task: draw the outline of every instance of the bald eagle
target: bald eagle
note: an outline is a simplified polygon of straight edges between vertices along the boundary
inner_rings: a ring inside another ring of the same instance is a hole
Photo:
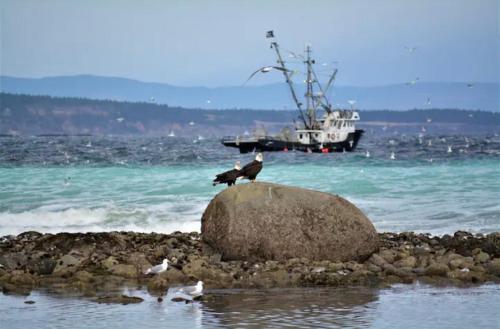
[[[258,153],[256,156],[255,160],[245,165],[239,172],[238,177],[249,179],[252,183],[253,182],[255,181],[256,177],[262,169],[263,165],[262,163],[263,161],[263,157],[262,153]]]
[[[228,184],[228,186],[234,185],[237,178],[238,178],[240,171],[241,167],[240,165],[240,161],[237,161],[233,169],[222,173],[215,176],[217,177],[213,180],[213,186],[215,186],[218,184]]]

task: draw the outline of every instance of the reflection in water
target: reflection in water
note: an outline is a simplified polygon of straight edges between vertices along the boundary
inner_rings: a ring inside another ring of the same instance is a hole
[[[288,326],[329,327],[356,328],[368,326],[373,320],[373,315],[366,311],[371,307],[371,303],[377,300],[377,290],[367,288],[323,289],[317,288],[315,289],[280,289],[253,291],[247,291],[243,290],[226,292],[222,291],[212,296],[210,302],[205,304],[205,315],[203,323],[210,326],[214,325],[232,327],[236,325],[255,327],[269,327]]]
[[[364,288],[319,288],[252,290],[207,290],[206,301],[189,304],[172,302],[166,298],[161,304],[152,296],[141,290],[128,290],[128,294],[142,297],[145,301],[139,304],[121,305],[98,304],[83,298],[57,295],[43,291],[33,292],[29,297],[0,295],[0,328],[107,328],[196,328],[237,327],[260,328],[285,327],[358,328],[362,327],[379,328],[500,328],[500,323],[497,313],[500,308],[500,285],[486,285],[462,289],[452,287],[442,288],[416,285],[399,285],[383,290]],[[34,300],[35,304],[24,304],[25,300]]]

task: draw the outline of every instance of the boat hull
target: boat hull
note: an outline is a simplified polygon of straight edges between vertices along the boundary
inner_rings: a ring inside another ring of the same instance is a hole
[[[343,142],[328,143],[318,144],[320,143],[310,144],[304,144],[292,141],[285,141],[268,137],[251,140],[238,141],[235,139],[226,139],[222,140],[222,144],[227,147],[239,148],[240,153],[259,152],[283,152],[295,150],[298,151],[319,153],[342,152],[351,152],[355,150],[364,132],[364,131],[360,129],[348,134],[348,136]]]

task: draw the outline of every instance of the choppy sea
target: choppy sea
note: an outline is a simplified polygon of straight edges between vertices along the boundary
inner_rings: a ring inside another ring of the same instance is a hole
[[[28,230],[36,230],[41,232],[130,230],[148,232],[199,231],[202,212],[212,197],[222,190],[223,186],[212,187],[211,182],[215,174],[231,168],[236,160],[246,163],[253,159],[253,154],[239,154],[237,149],[223,147],[217,139],[195,139],[160,137],[155,138],[133,137],[48,136],[44,137],[0,137],[0,235],[15,234]],[[351,153],[311,154],[290,151],[264,154],[264,167],[257,180],[300,186],[341,195],[362,209],[380,231],[411,231],[443,234],[461,230],[486,233],[500,230],[500,137],[495,135],[453,136],[364,136],[357,150]]]
[[[217,139],[118,137],[47,137],[0,137],[0,236],[34,230],[42,232],[130,230],[148,232],[199,231],[201,214],[210,200],[225,187],[211,185],[214,174],[231,168],[236,160],[246,163],[253,159],[254,154],[239,154],[237,150],[223,147]],[[146,301],[137,305],[100,305],[78,297],[60,296],[37,290],[27,297],[0,295],[0,323],[9,328],[119,328],[126,326],[146,328],[171,327],[211,328],[220,327],[279,328],[283,327],[394,328],[499,328],[497,311],[500,306],[498,284],[463,289],[417,286],[396,286],[389,289],[354,288],[338,289],[303,288],[294,290],[207,291],[212,297],[209,302],[191,304],[159,303],[143,290],[125,292],[143,297]],[[500,138],[496,135],[452,136],[424,135],[367,136],[361,140],[358,150],[352,153],[310,154],[298,152],[264,153],[264,167],[257,180],[300,186],[341,195],[360,207],[380,231],[411,231],[443,234],[461,230],[486,233],[500,230]],[[23,304],[27,300],[34,300],[35,304]]]

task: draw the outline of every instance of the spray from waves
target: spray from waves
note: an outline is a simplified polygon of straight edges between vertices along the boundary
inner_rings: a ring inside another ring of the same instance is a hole
[[[27,231],[37,231],[43,233],[78,232],[129,231],[148,233],[152,232],[163,233],[200,231],[200,215],[205,207],[205,202],[196,202],[189,205],[179,205],[172,204],[154,205],[143,208],[137,207],[127,209],[114,207],[82,208],[69,208],[61,210],[56,206],[42,207],[17,213],[9,212],[0,213],[0,236],[13,234],[14,235]]]

